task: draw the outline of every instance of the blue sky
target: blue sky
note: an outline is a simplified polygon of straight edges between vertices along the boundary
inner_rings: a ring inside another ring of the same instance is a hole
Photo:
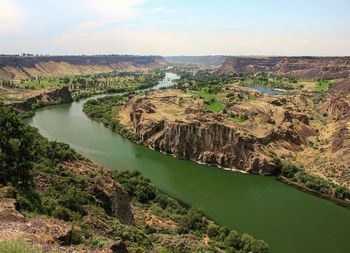
[[[101,0],[0,0],[0,53],[76,54],[108,54],[205,55],[212,54],[247,55],[350,55],[350,0],[327,0],[296,0],[292,1],[282,0],[214,0]]]

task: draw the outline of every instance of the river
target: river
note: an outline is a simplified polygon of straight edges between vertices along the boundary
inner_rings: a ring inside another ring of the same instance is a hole
[[[202,209],[210,217],[219,223],[233,229],[250,234],[269,243],[272,253],[350,253],[350,210],[339,206],[331,202],[300,191],[278,181],[273,177],[266,177],[227,171],[212,166],[202,165],[190,161],[180,160],[133,143],[108,129],[102,125],[87,118],[82,111],[82,107],[87,98],[79,101],[68,104],[45,107],[39,110],[33,118],[29,119],[29,124],[39,129],[40,133],[50,139],[65,142],[94,161],[111,169],[124,170],[138,170],[151,179],[153,183],[163,191],[189,204]],[[174,74],[168,73],[165,78],[156,88],[165,87],[172,85],[172,80],[178,77]]]

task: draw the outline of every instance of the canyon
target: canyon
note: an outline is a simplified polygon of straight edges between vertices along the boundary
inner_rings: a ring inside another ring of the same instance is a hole
[[[0,56],[0,80],[13,80],[18,81],[33,78],[56,77],[61,76],[78,75],[102,73],[110,72],[119,70],[122,71],[145,70],[153,68],[165,67],[168,63],[162,56],[144,56],[122,55],[97,55],[95,56]]]

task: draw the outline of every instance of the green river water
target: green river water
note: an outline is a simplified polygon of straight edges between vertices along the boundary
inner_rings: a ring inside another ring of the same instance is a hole
[[[82,107],[86,99],[69,104],[45,107],[38,111],[35,116],[28,121],[30,125],[38,128],[41,134],[52,140],[65,142],[94,161],[111,169],[124,170],[138,170],[151,179],[154,184],[163,191],[189,204],[202,209],[210,217],[219,223],[242,232],[246,232],[269,243],[272,253],[350,253],[350,210],[339,206],[329,201],[305,193],[280,182],[273,178],[232,172],[206,165],[201,165],[191,161],[180,160],[133,143],[108,129],[102,125],[87,118],[82,111]],[[168,73],[166,77],[157,87],[169,86],[176,75]]]

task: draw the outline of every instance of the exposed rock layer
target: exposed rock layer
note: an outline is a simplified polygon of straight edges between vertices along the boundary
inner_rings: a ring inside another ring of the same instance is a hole
[[[71,93],[68,88],[69,87],[59,87],[61,88],[56,88],[40,94],[29,98],[24,101],[11,101],[7,103],[10,103],[13,107],[13,108],[19,111],[24,112],[29,111],[33,109],[33,106],[37,106],[51,104],[58,104],[69,103],[73,101],[73,99]]]
[[[116,70],[129,70],[153,68],[163,66],[167,64],[163,57],[157,56],[142,56],[120,55],[103,55],[101,56],[22,56],[0,56],[0,80],[15,80],[26,79],[34,77],[47,77],[68,75],[87,74],[106,72],[110,72]]]
[[[220,74],[241,73],[248,73],[253,74],[259,72],[271,72],[277,75],[296,78],[304,78],[308,79],[323,78],[345,78],[349,77],[350,71],[350,57],[229,57],[223,64],[218,71]]]
[[[309,127],[308,117],[300,112],[286,110],[279,106],[263,102],[259,107],[253,104],[246,104],[252,107],[244,107],[234,106],[229,109],[236,113],[246,113],[251,119],[260,123],[252,123],[258,127],[253,130],[249,124],[243,125],[237,124],[220,114],[212,113],[208,111],[185,104],[179,106],[177,100],[183,95],[174,91],[175,96],[169,96],[168,92],[160,92],[131,100],[122,110],[130,113],[130,121],[124,119],[123,124],[128,125],[131,131],[135,133],[141,142],[153,149],[160,150],[172,154],[177,157],[244,171],[266,175],[274,173],[275,166],[272,162],[271,152],[279,149],[283,153],[294,152],[297,146],[308,144],[307,137],[314,135],[315,131]],[[169,106],[177,115],[173,118],[167,113]],[[259,129],[260,124],[266,125],[266,130]]]

